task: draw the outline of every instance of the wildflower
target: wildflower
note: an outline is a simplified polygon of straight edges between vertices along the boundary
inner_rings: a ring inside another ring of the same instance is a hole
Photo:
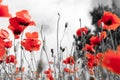
[[[88,32],[88,28],[84,27],[85,28],[79,28],[76,32],[77,36],[79,36],[79,37],[83,35],[84,32],[85,36]]]
[[[88,64],[87,62],[88,68],[92,68],[96,65],[95,62],[95,56],[89,53],[87,53],[86,56],[88,60]]]
[[[89,69],[90,67],[90,69],[94,67],[95,66],[99,65],[99,64],[101,60],[103,55],[101,54],[103,53],[99,53],[95,55],[94,55],[90,53],[86,53],[86,57],[88,60],[87,65]]]
[[[12,41],[5,41],[5,47],[7,48],[11,48],[12,46]]]
[[[32,52],[30,51],[35,51],[39,50],[41,43],[38,39],[38,33],[37,32],[29,33],[30,32],[26,33],[26,38],[28,38],[23,40],[22,39],[21,44],[25,49],[26,50]],[[31,34],[31,35],[30,36],[30,34]]]
[[[64,70],[64,72],[69,73],[76,73],[78,70],[78,68],[73,69],[73,70],[69,68],[65,67]]]
[[[11,30],[12,30],[13,33],[15,37],[15,39],[18,39],[20,34],[22,33],[27,26],[35,25],[34,21],[30,21],[30,17],[27,11],[28,10],[23,10],[21,11],[20,11],[16,13],[16,17],[11,17],[9,20],[10,25],[7,27]]]
[[[105,11],[102,17],[98,22],[98,25],[99,27],[102,22],[104,23],[103,29],[106,30],[115,30],[119,27],[120,23],[120,21],[119,17],[114,14],[110,12]]]
[[[54,80],[53,76],[51,75],[53,74],[47,74],[47,79],[50,80]]]
[[[71,57],[68,57],[64,60],[63,61],[64,64],[71,64],[69,65],[75,64],[75,60],[74,60],[73,56],[69,56]]]
[[[102,31],[100,35],[101,40],[102,39],[105,39],[107,37],[107,33],[104,31]]]
[[[91,45],[95,46],[99,44],[100,44],[101,40],[101,38],[97,36],[92,36],[90,39],[90,41]]]
[[[38,39],[38,33],[36,32],[31,32],[33,33],[27,32],[26,34],[26,38],[29,39],[34,39],[32,38],[37,39]]]
[[[15,63],[16,65],[16,57],[14,55],[10,55],[6,57],[6,63]]]
[[[102,65],[105,69],[106,68],[111,71],[117,74],[120,74],[120,53],[118,52],[116,52],[112,50],[107,50],[105,53],[104,57],[103,55]]]
[[[16,67],[16,73],[23,72],[24,72],[25,68],[24,67],[20,68],[22,67]]]
[[[93,49],[93,45],[86,44],[84,48],[82,49],[88,51],[95,52],[94,47]]]
[[[55,72],[51,69],[49,67],[48,70],[44,71],[44,74],[49,74]]]
[[[53,75],[52,77],[52,73],[55,72],[50,68],[47,69],[49,70],[44,71],[44,74],[46,74],[48,79],[49,80],[54,80]]]

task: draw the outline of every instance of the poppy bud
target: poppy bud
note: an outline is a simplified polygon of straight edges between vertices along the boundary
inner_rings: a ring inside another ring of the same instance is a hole
[[[65,24],[65,28],[67,28],[68,27],[68,23],[66,22]]]

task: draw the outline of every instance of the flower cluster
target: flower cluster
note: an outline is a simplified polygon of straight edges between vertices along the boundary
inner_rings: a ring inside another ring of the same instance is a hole
[[[24,33],[24,30],[29,26],[35,26],[35,22],[31,20],[31,17],[28,11],[29,10],[23,10],[16,12],[16,16],[14,18],[9,12],[8,6],[4,5],[1,4],[2,0],[0,0],[0,17],[7,18],[9,19],[9,24],[7,28],[10,30],[11,30],[12,34],[10,34],[10,32],[4,29],[0,29],[0,68],[1,68],[0,73],[1,74],[5,75],[3,77],[0,75],[0,79],[3,80],[3,79],[8,80],[10,79],[15,80],[23,80],[23,76],[25,79],[26,80],[25,76],[22,75],[26,72],[28,71],[25,71],[25,66],[24,68],[23,61],[25,61],[25,59],[29,67],[28,73],[30,71],[32,72],[29,74],[26,74],[30,77],[26,79],[33,79],[30,74],[31,74],[35,76],[38,74],[34,73],[36,71],[33,71],[33,66],[31,66],[31,63],[34,63],[34,60],[32,59],[28,61],[27,61],[25,52],[27,51],[31,53],[34,51],[38,51],[40,50],[41,42],[39,38],[39,33],[35,31],[36,32],[28,32]],[[26,39],[23,39],[23,35],[26,35]],[[14,40],[11,40],[11,36],[15,37],[14,38]],[[38,64],[35,64],[35,68],[37,65]],[[33,55],[32,58],[34,57]],[[20,46],[20,50],[19,48]],[[13,49],[13,51],[11,50]],[[21,77],[20,75],[21,73]],[[12,51],[12,54],[11,52]],[[18,65],[19,64],[21,65]]]
[[[85,66],[83,68],[87,67],[88,70],[91,75],[95,75],[97,74],[92,74],[97,72],[96,67],[102,67],[103,69],[105,68],[110,71],[116,74],[120,74],[120,68],[119,61],[120,57],[119,56],[120,52],[119,48],[120,42],[120,35],[119,37],[120,31],[120,19],[119,17],[120,15],[116,14],[116,13],[118,9],[111,9],[113,8],[98,6],[100,7],[96,8],[90,13],[92,17],[92,23],[95,27],[95,30],[93,32],[89,29],[85,27],[80,28],[76,31],[76,35],[74,35],[75,42],[75,46],[74,57],[76,60],[76,62],[79,58],[83,60],[83,63],[81,63]],[[93,71],[92,73],[91,74],[91,70]],[[78,56],[77,58],[75,57]],[[103,73],[102,71],[101,73]],[[99,76],[95,76],[97,77]],[[116,80],[115,78],[114,80]]]

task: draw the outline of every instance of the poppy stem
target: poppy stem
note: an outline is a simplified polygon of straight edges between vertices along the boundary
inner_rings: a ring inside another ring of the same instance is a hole
[[[58,12],[58,16],[57,27],[57,36],[56,34],[57,40],[57,54],[58,64],[58,68],[59,70],[58,75],[61,75],[60,74],[60,63],[59,58],[60,60],[59,49],[59,24],[60,18],[60,14]],[[58,80],[59,80],[60,77],[58,76]],[[56,72],[55,74],[55,79],[56,77]]]
[[[10,77],[5,68],[1,65],[3,69],[8,77],[9,80],[10,78]]]
[[[79,20],[80,24],[80,28],[81,28],[81,24],[82,26],[81,21],[81,17]]]
[[[112,48],[115,50],[115,48],[113,38],[112,34],[110,30],[107,31],[109,31],[112,44]]]

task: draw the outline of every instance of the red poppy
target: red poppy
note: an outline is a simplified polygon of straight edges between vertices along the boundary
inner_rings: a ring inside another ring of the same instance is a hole
[[[95,57],[97,57],[95,58],[99,60],[102,59],[103,55],[103,54],[104,53],[97,53]]]
[[[87,66],[89,67],[87,68],[93,68],[95,65],[95,56],[89,53],[87,53],[86,56],[88,60]]]
[[[75,60],[74,60],[73,56],[69,56],[71,57],[67,57],[64,61],[63,59],[63,63],[73,65],[71,64],[75,64]]]
[[[25,68],[24,67],[20,68],[22,67],[16,67],[16,73],[23,72],[24,72]]]
[[[86,44],[84,48],[82,49],[88,51],[95,52],[94,47],[93,49],[93,45]]]
[[[22,40],[21,43],[21,44],[25,49],[26,50],[32,52],[30,51],[35,51],[39,50],[41,44],[40,39],[39,41],[36,37],[34,37],[39,34],[35,32],[31,33],[27,32],[29,33],[26,33],[26,35],[27,39]],[[31,34],[33,35],[31,35],[29,36],[29,38],[27,34]],[[34,36],[33,34],[35,33],[37,34]],[[33,37],[33,38],[32,39],[32,37]]]
[[[76,32],[77,36],[82,36],[83,33],[86,34],[88,33],[88,28],[84,27],[85,28],[79,28]]]
[[[4,40],[4,39],[8,39],[9,35],[9,34],[6,30],[2,29],[0,31],[0,38]]]
[[[98,26],[100,26],[103,21],[104,24],[103,29],[106,30],[116,30],[120,25],[120,21],[119,17],[114,14],[110,12],[105,11],[102,17],[98,22]]]
[[[107,35],[106,31],[102,31],[100,35],[101,40],[102,39],[104,39],[108,36]]]
[[[86,57],[88,60],[87,64],[88,68],[93,68],[95,66],[99,65],[100,62],[102,58],[102,53],[97,53],[99,54],[94,55],[90,53],[86,53]]]
[[[9,63],[16,63],[16,57],[14,55],[10,55],[6,57],[6,61],[7,65]]]
[[[19,36],[24,30],[27,26],[35,25],[34,21],[30,21],[30,18],[28,18],[29,15],[23,11],[18,12],[16,13],[16,17],[15,17],[12,18],[12,16],[9,20],[10,25],[7,27],[12,30],[13,34],[14,34],[16,39],[20,37]],[[23,15],[23,16],[22,17],[22,15]]]
[[[51,75],[53,74],[47,74],[47,79],[50,80],[54,80],[53,76]]]
[[[48,70],[44,71],[44,74],[50,74],[54,72],[52,69],[48,68]]]
[[[35,25],[35,22],[33,21],[29,21],[31,20],[31,16],[30,16],[28,11],[26,10],[22,10],[17,12],[16,13],[16,17],[21,19],[25,22],[23,23],[21,21],[21,26],[22,24],[24,25],[25,23],[25,26],[28,22],[29,26],[31,25]]]
[[[4,5],[1,5],[0,3],[0,17],[10,17],[11,15],[9,13],[8,6]],[[2,0],[0,2],[1,3]]]
[[[5,43],[1,38],[0,41],[0,59],[4,58],[5,54],[6,55]]]
[[[69,73],[76,73],[78,70],[78,68],[72,69],[66,67],[65,69],[64,67],[64,72]]]
[[[26,38],[29,39],[34,39],[32,38],[37,39],[38,37],[38,33],[36,32],[32,32],[34,33],[27,32],[26,34]]]
[[[12,46],[12,41],[5,41],[5,47],[7,48],[11,48]]]
[[[91,45],[95,46],[99,44],[100,44],[101,40],[101,38],[97,36],[92,36],[90,39],[90,41]]]
[[[103,55],[102,66],[113,72],[117,74],[120,74],[120,53],[118,52],[116,52],[112,50],[108,50],[107,52],[106,50],[104,57]]]

